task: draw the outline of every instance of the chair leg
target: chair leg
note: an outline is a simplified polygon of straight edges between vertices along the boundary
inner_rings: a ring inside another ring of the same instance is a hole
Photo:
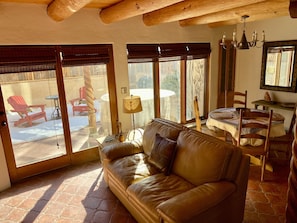
[[[29,126],[32,126],[32,119],[30,117],[28,121]]]
[[[261,182],[265,181],[264,180],[264,174],[266,166],[266,156],[262,156],[262,160],[261,175]]]

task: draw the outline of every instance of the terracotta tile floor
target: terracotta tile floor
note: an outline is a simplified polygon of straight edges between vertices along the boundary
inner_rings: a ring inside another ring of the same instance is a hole
[[[100,163],[96,162],[93,162],[82,165],[69,167],[49,173],[33,177],[22,182],[14,185],[11,188],[0,193],[0,223],[12,223],[17,222],[30,223],[34,222],[43,223],[74,223],[79,222],[122,223],[129,223],[136,222],[124,207],[110,191],[104,182],[102,169]],[[280,166],[276,168],[274,173],[267,172],[266,177],[267,181],[263,183],[259,182],[259,167],[251,167],[246,203],[244,223],[263,222],[284,222],[287,186],[288,166]]]

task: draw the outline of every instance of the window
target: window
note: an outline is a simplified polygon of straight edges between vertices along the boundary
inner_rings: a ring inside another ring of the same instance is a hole
[[[202,115],[206,116],[207,112],[208,94],[208,60],[210,52],[210,45],[207,43],[180,43],[176,44],[127,44],[129,66],[128,64],[130,87],[130,94],[137,94],[142,98],[143,108],[143,112],[135,114],[135,120],[136,127],[144,126],[152,117],[160,117],[182,123],[186,123],[194,120],[193,100],[194,96],[198,96],[199,106]]]
[[[207,72],[208,72],[207,68],[208,64],[207,63],[207,59],[204,58],[200,59],[187,60],[186,69],[186,120],[190,120],[195,118],[195,116],[194,111],[192,106],[194,97],[197,96],[198,100],[199,112],[204,116],[206,116],[207,111],[206,107],[207,101],[206,102],[207,76]]]

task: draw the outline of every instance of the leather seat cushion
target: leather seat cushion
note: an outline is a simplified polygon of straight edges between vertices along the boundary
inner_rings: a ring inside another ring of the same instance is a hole
[[[140,153],[128,156],[118,159],[109,163],[107,167],[113,174],[116,179],[121,183],[124,188],[126,188],[131,184],[136,182],[146,177],[150,176],[154,174],[160,173],[160,170],[153,165],[148,162],[148,156],[143,153]]]
[[[133,202],[135,206],[137,206],[145,211],[145,212],[157,214],[156,207],[163,202],[177,195],[187,191],[195,187],[194,185],[180,177],[172,174],[167,176],[162,173],[156,174],[146,178],[136,183],[129,186],[127,190],[127,193],[129,197],[130,202]]]

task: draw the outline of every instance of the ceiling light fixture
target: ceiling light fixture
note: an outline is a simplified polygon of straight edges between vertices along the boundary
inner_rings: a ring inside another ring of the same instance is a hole
[[[262,41],[258,40],[258,35],[256,31],[255,30],[252,34],[252,39],[251,41],[247,41],[246,34],[245,35],[246,27],[246,19],[250,17],[248,15],[244,15],[240,18],[242,18],[244,27],[243,28],[243,32],[242,37],[240,42],[237,42],[236,36],[236,32],[234,30],[233,34],[231,44],[235,49],[248,49],[251,47],[258,47],[258,48],[262,47],[264,42],[265,42],[265,33],[263,29],[262,34]],[[219,44],[225,49],[227,49],[226,36],[224,33],[222,40],[223,41]],[[260,45],[258,44],[260,41]]]

